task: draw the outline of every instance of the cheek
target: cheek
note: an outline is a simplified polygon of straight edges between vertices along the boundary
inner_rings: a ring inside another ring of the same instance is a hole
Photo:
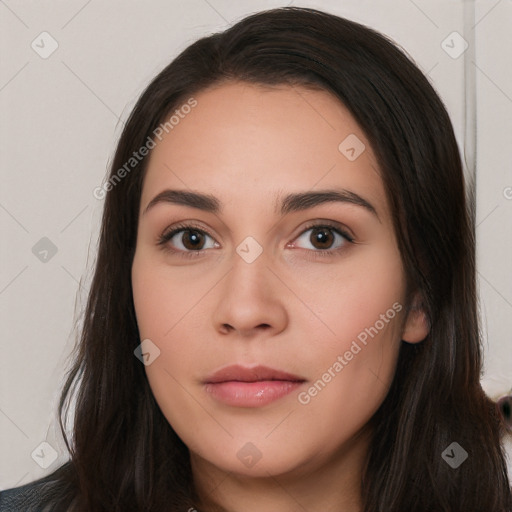
[[[183,322],[188,322],[189,316],[197,313],[199,300],[206,295],[211,285],[207,277],[190,279],[190,274],[179,267],[173,267],[165,263],[165,259],[158,258],[146,254],[141,249],[140,254],[136,253],[132,267],[132,285],[134,305],[141,338],[148,338],[163,341],[173,336],[173,332]]]
[[[132,270],[132,284],[134,305],[141,340],[149,339],[157,346],[160,351],[158,358],[151,365],[145,366],[151,384],[157,384],[159,388],[169,388],[169,381],[174,375],[178,376],[185,368],[189,373],[194,367],[194,362],[197,363],[198,353],[194,349],[197,345],[192,342],[194,336],[190,327],[190,320],[197,312],[198,308],[194,306],[197,301],[198,294],[205,291],[196,283],[182,283],[176,275],[176,270],[170,273],[170,268],[161,265],[144,257],[143,253],[134,258]],[[184,326],[188,327],[184,333]]]
[[[168,419],[180,414],[195,403],[184,390],[190,381],[200,377],[201,363],[204,359],[205,326],[201,313],[201,302],[213,285],[208,278],[191,280],[189,275],[178,268],[173,268],[146,254],[142,250],[135,255],[132,270],[132,287],[134,304],[139,332],[141,340],[150,339],[159,349],[159,356],[145,368],[154,396]]]
[[[145,258],[142,252],[135,256],[132,269],[132,285],[135,310],[141,340],[150,339],[159,349],[159,355],[145,369],[152,392],[162,412],[179,436],[185,439],[189,447],[195,447],[196,438],[190,435],[190,424],[205,424],[205,417],[187,391],[189,387],[189,380],[194,373],[201,355],[189,338],[193,337],[191,328],[184,331],[185,326],[190,327],[187,314],[192,312],[194,304],[191,299],[195,296],[194,289],[181,282],[175,272],[169,276],[169,270]],[[188,290],[185,295],[182,290]]]
[[[401,342],[400,338],[404,312],[405,284],[401,262],[392,247],[388,252],[380,254],[381,258],[360,258],[335,277],[314,275],[316,286],[304,284],[302,293],[309,291],[309,299],[320,322],[316,321],[316,326],[321,329],[322,335],[314,337],[310,319],[304,321],[303,330],[311,333],[310,339],[316,339],[315,344],[304,344],[300,359],[309,362],[313,379],[310,386],[298,396],[299,403],[318,411],[330,411],[334,418],[343,418],[343,425],[352,427],[361,426],[372,416],[384,399],[394,376],[398,354]],[[331,427],[339,424],[333,420]],[[322,428],[328,428],[328,424],[324,423]]]
[[[365,342],[374,339],[385,341],[399,339],[405,298],[405,279],[399,255],[394,245],[388,243],[378,251],[371,249],[359,251],[357,257],[349,259],[335,271],[326,272],[319,266],[312,272],[304,273],[300,280],[296,280],[295,289],[316,317],[312,322],[311,318],[297,317],[303,329],[310,332],[321,329],[321,338],[317,347],[316,360],[326,363],[321,354],[332,358],[333,353],[343,352],[350,349],[351,343],[357,339],[363,347]],[[372,347],[380,343],[368,344],[364,352],[366,357],[373,353]]]
[[[367,310],[347,309],[343,317],[344,321],[333,321],[334,328],[340,333],[336,340],[323,345],[319,342],[318,349],[303,355],[304,359],[310,361],[311,379],[307,387],[297,395],[297,401],[303,409],[302,417],[312,419],[303,423],[304,428],[314,433],[318,440],[323,440],[323,445],[319,449],[327,451],[333,449],[345,440],[349,439],[369,421],[385,399],[394,376],[400,344],[401,305],[397,302],[384,302],[382,308],[373,303]]]

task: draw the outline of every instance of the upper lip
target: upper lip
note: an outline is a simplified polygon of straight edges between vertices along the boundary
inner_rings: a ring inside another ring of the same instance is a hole
[[[307,380],[302,377],[279,370],[259,365],[260,366],[248,367],[237,365],[232,365],[223,368],[215,372],[205,379],[205,383],[217,383],[230,381],[251,382],[274,380],[293,381],[302,382]]]

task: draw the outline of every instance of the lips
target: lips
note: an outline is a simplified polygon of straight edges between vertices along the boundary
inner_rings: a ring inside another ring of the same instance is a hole
[[[302,377],[282,371],[263,366],[245,367],[238,365],[233,365],[221,369],[205,379],[204,384],[206,392],[214,399],[227,405],[238,407],[259,407],[266,405],[287,395],[302,385],[307,380]]]
[[[282,380],[280,381],[302,382],[307,379],[285,372],[262,366],[258,366],[250,368],[238,365],[234,365],[222,369],[216,372],[205,380],[206,383],[217,383],[229,381],[250,382],[265,381]]]

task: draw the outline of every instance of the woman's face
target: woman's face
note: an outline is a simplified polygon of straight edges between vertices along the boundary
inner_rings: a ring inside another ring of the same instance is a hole
[[[204,464],[239,474],[261,476],[307,472],[335,462],[360,449],[363,429],[385,397],[393,377],[401,339],[414,343],[426,337],[425,324],[416,312],[405,318],[405,278],[377,161],[362,130],[341,103],[329,93],[288,86],[270,89],[244,83],[229,83],[196,95],[194,108],[184,108],[152,151],[141,197],[137,244],[132,269],[133,295],[140,335],[147,361],[146,370],[151,388],[164,416],[190,450],[194,467]]]

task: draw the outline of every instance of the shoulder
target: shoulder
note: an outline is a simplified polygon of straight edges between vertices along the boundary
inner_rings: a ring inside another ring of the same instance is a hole
[[[58,478],[64,468],[61,467],[52,474],[30,483],[17,487],[5,490],[0,492],[0,512],[46,512],[48,504],[59,495],[58,489],[59,485]]]
[[[38,481],[23,486],[10,489],[0,492],[0,512],[19,512],[29,510],[40,511],[44,505],[45,484]]]

